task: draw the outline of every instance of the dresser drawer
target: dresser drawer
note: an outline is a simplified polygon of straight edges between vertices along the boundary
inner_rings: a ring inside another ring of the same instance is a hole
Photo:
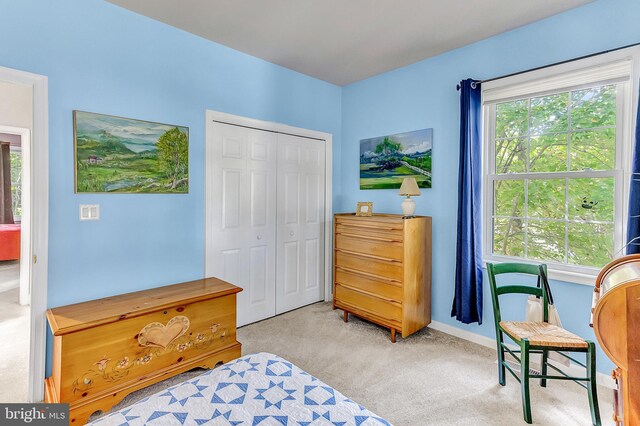
[[[335,282],[337,284],[356,289],[377,295],[384,299],[400,302],[402,299],[402,288],[401,284],[374,278],[373,277],[351,272],[337,268],[335,272]]]
[[[351,236],[353,234],[347,234],[337,233],[336,236],[335,247],[336,249],[365,254],[396,260],[402,260],[403,254],[403,247],[402,243],[396,242],[389,242],[378,239],[373,239],[365,237]]]
[[[402,282],[403,272],[403,266],[401,262],[395,261],[383,260],[364,256],[360,256],[342,251],[336,250],[335,257],[335,266],[363,272],[369,275],[378,276],[400,283]]]
[[[387,242],[403,242],[403,226],[402,222],[396,223],[386,223],[367,221],[359,221],[339,219],[336,222],[336,233],[358,237],[362,237],[381,240]]]
[[[342,301],[351,306],[362,309],[375,315],[383,319],[398,322],[400,322],[402,317],[402,309],[401,304],[381,299],[377,297],[346,288],[340,285],[336,285],[335,292],[336,290],[335,298],[338,303]]]

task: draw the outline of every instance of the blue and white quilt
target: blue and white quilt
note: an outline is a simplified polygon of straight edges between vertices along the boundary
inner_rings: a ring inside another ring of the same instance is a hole
[[[96,420],[92,425],[100,426],[115,425],[184,425],[299,426],[331,425],[340,426],[368,426],[391,425],[386,421],[281,357],[267,353],[259,353],[242,357],[187,381],[157,393],[126,408]]]

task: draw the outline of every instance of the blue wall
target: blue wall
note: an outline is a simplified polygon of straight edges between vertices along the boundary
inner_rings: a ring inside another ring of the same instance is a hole
[[[204,270],[204,127],[205,108],[334,133],[335,181],[340,181],[340,117],[341,88],[238,52],[102,1],[92,0],[34,1],[0,0],[3,23],[0,28],[0,65],[45,75],[49,77],[50,160],[49,307],[202,277]],[[182,125],[190,127],[190,190],[188,195],[118,194],[98,195],[74,194],[74,167],[72,113],[75,109]],[[82,203],[101,204],[101,221],[80,223],[78,207]]]
[[[418,214],[433,216],[433,284],[432,299],[433,319],[493,338],[492,312],[489,289],[485,286],[483,326],[465,326],[450,317],[455,271],[455,257],[459,128],[459,95],[455,88],[459,81],[466,78],[487,79],[634,43],[640,42],[640,2],[636,0],[601,0],[579,8],[391,72],[343,87],[342,126],[342,202],[338,208],[342,211],[353,211],[356,201],[373,201],[376,212],[400,213],[401,198],[392,190],[360,191],[358,175],[359,139],[430,127],[434,128],[433,169],[433,189],[424,190],[422,196],[415,198]],[[552,282],[552,288],[564,326],[584,337],[595,339],[589,324],[592,287],[570,283]],[[600,352],[598,369],[606,373],[612,367],[612,363]],[[514,316],[522,315],[523,305],[511,311]]]
[[[487,40],[342,88],[287,70],[98,0],[0,0],[3,22],[0,28],[0,65],[49,76],[50,167],[49,306],[55,306],[202,277],[203,272],[204,222],[204,110],[211,109],[332,133],[334,137],[334,203],[336,211],[353,211],[356,201],[372,200],[377,211],[399,213],[400,199],[394,191],[358,191],[358,141],[363,138],[429,127],[434,127],[434,187],[416,199],[419,213],[434,217],[433,319],[492,337],[489,299],[485,299],[485,325],[464,327],[449,318],[453,288],[458,136],[458,95],[454,85],[464,77],[489,78],[640,41],[640,28],[635,21],[640,14],[640,3],[635,0],[602,0]],[[72,110],[76,109],[189,126],[190,130],[190,191],[188,195],[74,195]],[[584,336],[592,337],[588,324],[591,289],[582,285],[552,282],[564,325]],[[78,222],[78,204],[100,203],[102,216],[99,222]],[[600,369],[606,371],[612,366],[601,356]]]
[[[2,23],[0,27],[0,65],[46,75],[49,79],[50,196],[49,267],[48,303],[50,307],[179,282],[202,277],[204,273],[204,127],[205,108],[332,133],[334,146],[334,181],[340,182],[341,88],[238,52],[102,1],[92,0],[0,0]],[[72,113],[75,109],[181,125],[190,127],[190,190],[188,195],[116,194],[102,195],[74,194],[74,166]],[[101,221],[80,223],[78,208],[81,203],[101,204]],[[338,200],[340,185],[333,190]]]

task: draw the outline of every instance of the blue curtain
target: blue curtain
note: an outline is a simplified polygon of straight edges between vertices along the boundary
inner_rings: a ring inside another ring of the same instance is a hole
[[[629,213],[627,235],[627,254],[633,254],[640,253],[640,97],[637,114],[634,154],[632,166],[632,172],[629,199]]]
[[[464,323],[482,323],[482,306],[483,302],[482,287],[483,278],[482,265],[481,224],[482,216],[481,212],[482,152],[481,129],[481,94],[480,83],[471,79],[460,82],[460,151],[459,164],[457,238],[456,259],[455,292],[451,316]]]

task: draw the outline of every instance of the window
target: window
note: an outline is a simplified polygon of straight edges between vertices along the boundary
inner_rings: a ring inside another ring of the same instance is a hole
[[[570,72],[547,69],[518,76],[519,83],[501,84],[497,82],[483,89],[485,131],[485,240],[485,258],[500,261],[511,259],[548,263],[553,273],[577,274],[591,278],[622,249],[624,242],[623,225],[626,200],[625,158],[630,157],[631,89],[632,60],[627,60],[576,69],[578,64],[564,65],[575,68]]]
[[[21,221],[22,211],[22,154],[20,148],[11,147],[10,152],[11,185],[12,199],[12,205],[14,220],[17,223]]]

